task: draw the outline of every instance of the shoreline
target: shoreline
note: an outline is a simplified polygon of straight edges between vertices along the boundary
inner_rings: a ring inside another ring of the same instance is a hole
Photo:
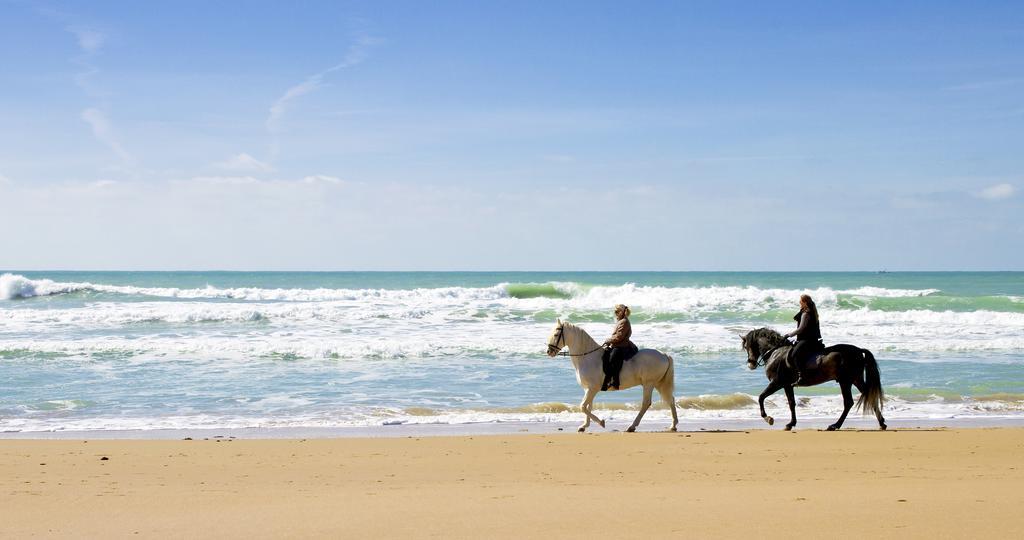
[[[318,439],[363,439],[417,437],[455,437],[501,435],[552,435],[576,432],[579,422],[539,422],[491,422],[455,424],[415,423],[367,426],[313,426],[214,428],[185,428],[141,430],[87,430],[19,431],[0,432],[0,440],[168,440],[218,438],[261,440]],[[886,418],[890,430],[965,430],[999,428],[1024,428],[1024,416],[989,416],[951,419],[926,419]],[[678,432],[687,433],[745,431],[780,431],[789,417],[777,413],[775,426],[770,426],[759,418],[747,420],[726,419],[680,419]],[[849,416],[841,431],[878,431],[877,423],[872,417]],[[835,418],[799,419],[795,431],[823,431]],[[624,432],[630,422],[623,420],[608,421],[606,430],[593,423],[587,432],[596,434]],[[660,433],[664,428],[662,419],[645,419],[639,429],[639,433]]]

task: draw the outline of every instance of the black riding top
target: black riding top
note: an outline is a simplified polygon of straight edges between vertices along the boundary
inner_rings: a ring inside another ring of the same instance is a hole
[[[818,341],[822,339],[818,319],[809,311],[800,311],[794,316],[794,320],[798,322],[798,327],[796,331],[796,337],[798,341]]]

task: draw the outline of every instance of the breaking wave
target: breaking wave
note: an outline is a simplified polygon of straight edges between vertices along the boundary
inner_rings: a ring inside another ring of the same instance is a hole
[[[488,287],[448,287],[405,289],[262,288],[254,287],[217,288],[209,285],[201,288],[147,287],[76,282],[57,282],[47,279],[30,279],[20,275],[5,273],[0,278],[0,301],[83,292],[104,293],[127,296],[200,300],[204,299],[261,302],[322,302],[326,301],[428,303],[441,305],[469,302],[508,302],[510,306],[523,309],[538,308],[557,308],[607,311],[614,303],[626,303],[645,313],[715,312],[762,313],[779,309],[791,309],[794,297],[804,290],[727,286],[681,287],[641,286],[630,283],[617,286],[593,286],[569,282],[527,283],[503,283]],[[933,289],[914,290],[862,287],[849,290],[822,288],[807,291],[818,299],[819,305],[858,309],[883,299],[908,299],[928,297],[929,301],[919,301],[920,305],[942,307],[944,302],[968,306],[964,299],[941,300],[932,296],[940,291]],[[1024,312],[1024,303],[1009,296],[981,301],[980,308],[988,307],[1001,310]]]

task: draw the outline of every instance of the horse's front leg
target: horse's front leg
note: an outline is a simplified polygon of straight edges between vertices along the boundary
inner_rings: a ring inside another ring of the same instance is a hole
[[[761,416],[769,425],[774,425],[774,419],[765,412],[764,403],[765,399],[775,393],[784,386],[777,378],[770,381],[768,385],[759,397],[759,404]]]
[[[785,431],[790,431],[797,424],[795,409],[795,402],[794,387],[791,385],[787,385],[784,387],[787,398],[791,414],[791,419],[790,423],[785,426]]]
[[[843,397],[844,405],[844,409],[842,414],[835,424],[828,426],[827,431],[833,431],[841,428],[848,414],[854,403],[851,388],[852,384],[849,382],[840,382],[841,390]]]
[[[585,395],[580,405],[582,411],[585,415],[585,421],[578,429],[579,432],[584,432],[590,425],[591,420],[596,421],[603,429],[605,426],[605,421],[592,414],[591,409],[593,400],[597,393],[597,390],[592,388],[587,388]]]

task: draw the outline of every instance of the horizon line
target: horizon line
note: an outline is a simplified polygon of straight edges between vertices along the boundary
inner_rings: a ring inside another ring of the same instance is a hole
[[[0,269],[1,274],[12,274],[26,272],[40,273],[45,272],[97,272],[120,273],[142,272],[155,273],[790,273],[797,274],[820,273],[861,273],[884,274],[907,273],[1003,273],[1024,272],[1024,269],[902,269],[898,270],[878,269],[872,270],[860,269],[838,270],[745,270],[728,269],[710,270],[625,270],[621,269],[609,270],[591,270],[539,269],[528,270],[474,269],[424,269],[420,270],[398,269],[333,269],[329,270],[261,269],[98,269],[94,268],[74,269]]]

